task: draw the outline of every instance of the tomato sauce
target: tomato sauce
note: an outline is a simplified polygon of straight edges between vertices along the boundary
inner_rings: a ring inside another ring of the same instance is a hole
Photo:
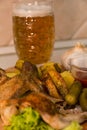
[[[75,79],[78,80],[83,84],[81,85],[85,88],[87,88],[87,79],[78,79],[79,78]]]

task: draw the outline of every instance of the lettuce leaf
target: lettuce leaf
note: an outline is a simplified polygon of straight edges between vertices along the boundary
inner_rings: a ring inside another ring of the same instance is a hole
[[[12,125],[5,127],[5,130],[55,130],[52,128],[42,120],[38,112],[34,110],[30,107],[29,107],[27,108],[26,108],[20,113],[19,114],[12,117],[10,123]]]
[[[72,122],[71,123],[71,124],[62,130],[82,130],[82,128],[79,124],[78,122],[74,121]]]

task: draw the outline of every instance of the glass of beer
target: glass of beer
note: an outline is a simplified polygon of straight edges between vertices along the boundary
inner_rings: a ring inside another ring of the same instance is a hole
[[[55,40],[55,32],[54,19],[53,4],[53,0],[17,0],[13,5],[13,14],[12,18],[13,22],[13,35],[14,43],[17,54],[19,58],[19,59],[31,61],[29,62],[36,64],[41,64],[48,61],[50,58],[52,54],[53,49]]]

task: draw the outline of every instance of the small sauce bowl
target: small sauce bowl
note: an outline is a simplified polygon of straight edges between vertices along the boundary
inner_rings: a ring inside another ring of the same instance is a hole
[[[74,58],[73,57],[70,61],[70,70],[72,74],[75,78],[75,79],[80,81],[82,83],[83,87],[87,88],[87,55],[82,55],[78,56]]]

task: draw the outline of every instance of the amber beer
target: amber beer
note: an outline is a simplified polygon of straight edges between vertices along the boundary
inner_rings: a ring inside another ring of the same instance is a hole
[[[18,9],[14,10],[13,21],[13,30],[14,42],[16,49],[18,55],[20,59],[27,60],[31,61],[32,63],[39,64],[43,63],[49,60],[51,56],[53,48],[54,42],[54,16],[52,12],[48,6],[46,7],[44,6],[39,9],[39,5],[37,8],[35,7],[37,10],[34,9],[34,7],[29,11],[27,11],[27,9],[21,10],[17,8]]]

